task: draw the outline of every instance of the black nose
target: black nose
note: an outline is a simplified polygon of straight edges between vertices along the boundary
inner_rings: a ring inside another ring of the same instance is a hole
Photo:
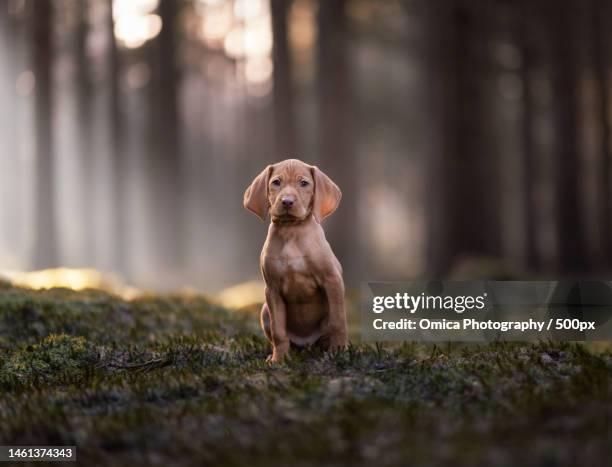
[[[282,201],[283,206],[287,208],[288,208],[292,207],[294,202],[292,199],[288,198],[284,198]]]

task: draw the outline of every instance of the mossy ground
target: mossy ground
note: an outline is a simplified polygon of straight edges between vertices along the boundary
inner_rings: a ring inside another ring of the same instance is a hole
[[[199,297],[149,297],[127,302],[99,291],[76,292],[59,289],[37,292],[2,285],[0,291],[0,444],[77,445],[80,465],[250,465],[440,465],[604,465],[612,455],[611,418],[612,353],[589,350],[580,345],[551,343],[449,347],[409,345],[390,347],[355,344],[347,351],[331,354],[312,349],[294,353],[288,364],[272,366],[264,362],[269,349],[258,328],[256,316],[224,310]]]

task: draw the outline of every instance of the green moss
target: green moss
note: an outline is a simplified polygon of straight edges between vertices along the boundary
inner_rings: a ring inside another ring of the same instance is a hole
[[[612,371],[612,355],[608,350],[595,352],[581,345],[556,343],[424,346],[415,344],[392,346],[355,344],[344,352],[326,353],[316,348],[294,352],[286,365],[268,365],[264,360],[270,348],[258,329],[256,314],[239,314],[217,307],[204,298],[153,297],[128,302],[98,291],[75,292],[64,290],[37,292],[11,288],[0,291],[0,438],[6,444],[77,444],[80,461],[87,465],[270,465],[271,461],[280,465],[399,465],[408,459],[415,465],[456,464],[573,465],[576,458],[585,464],[602,465],[609,451],[609,418]]]
[[[96,347],[82,337],[76,337],[63,334],[57,335],[53,334],[44,338],[39,344],[29,345],[13,352],[5,361],[2,367],[2,377],[5,384],[12,381],[21,383],[42,384],[52,382],[78,381],[85,377],[98,361],[99,357]]]

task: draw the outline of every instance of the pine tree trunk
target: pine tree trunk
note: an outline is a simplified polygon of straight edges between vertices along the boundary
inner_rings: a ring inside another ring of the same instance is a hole
[[[444,276],[459,258],[468,256],[498,256],[500,252],[501,236],[498,198],[495,194],[498,186],[498,174],[497,155],[488,144],[486,119],[483,118],[485,96],[483,82],[487,71],[483,47],[484,39],[483,22],[487,20],[481,11],[469,2],[457,0],[440,2],[426,2],[427,40],[427,110],[431,123],[432,154],[429,160],[428,175],[433,188],[428,195],[428,243],[427,252],[429,274]]]
[[[0,243],[3,248],[14,249],[18,243],[14,237],[18,231],[16,227],[19,213],[19,203],[15,199],[16,185],[19,179],[15,176],[17,172],[17,120],[16,115],[18,103],[16,97],[15,87],[16,81],[15,70],[17,66],[15,58],[15,28],[12,20],[9,15],[8,3],[0,3],[0,61],[3,65],[0,69],[0,101],[11,112],[3,112],[0,117]]]
[[[529,270],[538,269],[539,263],[535,230],[536,221],[534,189],[536,175],[535,174],[537,166],[535,159],[533,127],[532,115],[534,110],[531,92],[531,74],[533,63],[533,47],[532,40],[533,34],[531,21],[532,11],[529,0],[522,0],[519,15],[519,39],[522,56],[521,76],[523,92],[522,132],[523,166],[523,219],[525,232],[524,243],[524,263]]]
[[[121,273],[125,274],[129,273],[129,260],[128,237],[129,226],[128,185],[128,173],[129,167],[125,145],[125,136],[123,128],[125,121],[121,106],[120,80],[121,68],[120,58],[114,33],[113,6],[113,0],[107,0],[106,19],[106,27],[109,44],[107,61],[109,69],[108,78],[110,104],[109,108],[111,157],[114,188],[113,200],[114,212],[114,244],[115,258],[114,262]]]
[[[89,0],[76,0],[77,19],[75,36],[76,74],[77,108],[78,144],[79,149],[78,154],[82,169],[82,177],[81,184],[82,188],[81,199],[82,212],[81,217],[83,228],[85,260],[84,264],[91,265],[93,251],[95,230],[94,225],[93,192],[95,179],[94,175],[95,167],[92,136],[92,84],[90,64],[87,54],[87,43],[89,28],[88,16],[89,12]]]
[[[295,126],[294,97],[292,86],[292,73],[291,58],[288,37],[288,14],[291,4],[290,0],[270,0],[272,19],[273,45],[273,80],[274,118],[275,158],[281,159],[298,156]]]
[[[556,224],[558,244],[557,256],[560,268],[569,272],[578,271],[584,268],[586,262],[585,255],[584,221],[581,205],[582,193],[580,185],[581,162],[579,156],[578,117],[579,113],[576,53],[576,4],[571,0],[551,1],[549,5],[550,27],[552,89],[554,102],[553,115],[554,136]]]
[[[599,98],[599,116],[601,132],[600,146],[601,150],[599,161],[598,199],[599,211],[598,215],[602,257],[599,266],[609,267],[612,260],[612,251],[611,198],[612,194],[610,180],[611,161],[612,155],[610,132],[610,97],[609,89],[610,83],[609,79],[610,69],[610,50],[609,46],[612,9],[606,0],[592,0],[591,4],[592,26],[592,43],[594,56],[595,74]]]
[[[32,65],[36,82],[35,87],[35,124],[37,180],[36,185],[36,227],[33,260],[34,267],[39,268],[53,267],[58,265],[57,247],[56,214],[54,183],[54,161],[52,124],[54,100],[53,95],[53,75],[52,71],[53,51],[53,29],[54,7],[52,2],[46,1],[34,1],[32,5],[33,36]]]
[[[154,247],[161,266],[172,274],[179,270],[181,259],[181,245],[183,240],[182,225],[182,208],[181,203],[183,190],[181,176],[181,167],[182,155],[179,130],[180,126],[179,97],[179,88],[180,82],[178,60],[179,51],[176,26],[180,5],[177,1],[162,1],[159,5],[159,12],[163,25],[161,32],[153,44],[152,80],[150,88],[151,96],[150,133],[149,138],[153,172],[151,200],[153,201],[152,211]]]
[[[357,195],[357,181],[359,177],[359,163],[352,154],[350,144],[351,130],[350,89],[346,7],[346,0],[319,0],[318,19],[317,69],[319,117],[320,159],[325,164],[321,168],[337,183],[344,194],[338,210],[326,221],[328,238],[345,271],[345,280],[350,288],[356,286],[361,265],[361,257],[359,245],[359,213]]]
[[[423,19],[425,26],[422,41],[423,47],[421,51],[425,70],[425,96],[423,105],[428,122],[426,126],[428,133],[425,139],[428,145],[428,152],[426,156],[426,176],[429,185],[437,187],[425,193],[427,241],[426,245],[427,273],[429,277],[442,277],[450,268],[454,254],[451,241],[450,202],[452,198],[452,174],[448,166],[451,153],[454,149],[454,127],[449,116],[455,101],[456,88],[454,84],[454,77],[449,56],[453,38],[452,29],[452,19],[446,2],[431,2],[424,0],[424,15]]]

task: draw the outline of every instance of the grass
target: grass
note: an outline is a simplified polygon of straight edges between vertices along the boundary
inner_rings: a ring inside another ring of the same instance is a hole
[[[353,345],[346,351],[332,354],[313,349],[296,352],[286,365],[268,365],[264,360],[269,351],[254,315],[228,311],[197,297],[148,297],[128,302],[99,291],[76,292],[60,289],[37,292],[0,285],[0,444],[77,444],[80,465],[247,465],[251,466],[284,465],[440,465],[602,465],[610,458],[612,442],[610,426],[612,355],[609,351],[594,351],[577,344],[552,343],[441,347],[408,344],[396,347]]]

